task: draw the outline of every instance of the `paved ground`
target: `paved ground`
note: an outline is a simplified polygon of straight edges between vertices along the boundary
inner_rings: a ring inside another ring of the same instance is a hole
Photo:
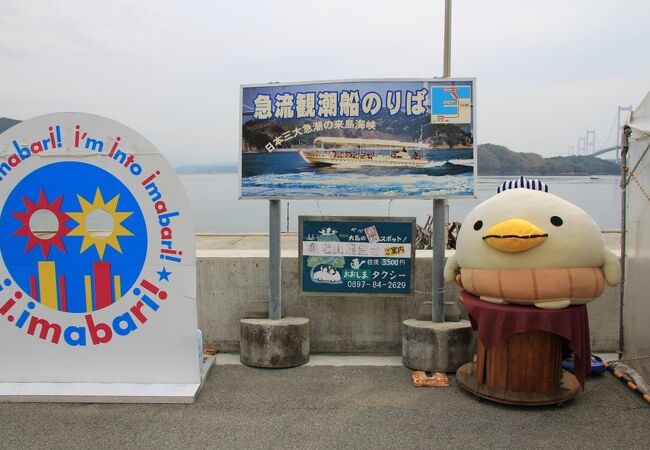
[[[409,370],[403,367],[338,367],[312,366],[283,370],[254,369],[245,366],[221,364],[214,368],[198,401],[190,405],[0,404],[0,449],[61,449],[222,448],[226,449],[283,448],[387,449],[476,448],[599,448],[646,449],[650,414],[648,406],[609,374],[589,378],[586,391],[565,406],[536,408],[508,407],[479,400],[459,390],[455,384],[450,388],[416,388],[411,386]]]
[[[333,358],[326,366],[314,365],[284,370],[266,370],[226,364],[228,358],[223,358],[211,374],[197,403],[190,405],[0,404],[0,449],[177,449],[211,448],[238,449],[261,448],[338,449],[525,448],[601,448],[647,449],[650,409],[643,401],[608,374],[590,378],[585,392],[563,407],[524,408],[502,406],[477,399],[459,390],[452,377],[452,388],[413,388],[409,370],[400,366],[398,356],[384,366],[348,366]],[[268,248],[268,237],[264,235],[205,235],[197,237],[198,249],[258,250]],[[283,249],[297,249],[297,239],[294,235],[283,235]],[[605,236],[614,249],[618,235]]]

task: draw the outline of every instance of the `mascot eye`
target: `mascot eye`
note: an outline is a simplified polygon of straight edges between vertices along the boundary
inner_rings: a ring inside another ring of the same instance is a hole
[[[478,231],[479,230],[482,228],[483,224],[484,223],[480,220],[479,220],[475,222],[473,226],[474,230]]]
[[[562,225],[563,225],[563,221],[561,217],[557,216],[552,216],[550,220],[550,221],[554,226],[558,227]]]

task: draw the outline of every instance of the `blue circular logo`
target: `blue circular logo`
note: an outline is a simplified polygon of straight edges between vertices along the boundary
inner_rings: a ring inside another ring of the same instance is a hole
[[[142,271],[147,251],[147,230],[143,214],[134,196],[119,179],[107,171],[90,164],[71,161],[48,164],[35,170],[20,181],[9,194],[0,215],[0,227],[4,232],[0,245],[0,252],[10,274],[22,289],[42,305],[58,311],[74,313],[87,313],[105,308],[116,302],[131,289]],[[39,228],[38,217],[47,217],[51,225],[46,231]],[[93,223],[98,213],[104,217],[98,229]]]

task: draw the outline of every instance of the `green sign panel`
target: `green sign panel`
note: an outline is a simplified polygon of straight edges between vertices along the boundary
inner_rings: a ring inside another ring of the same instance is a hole
[[[415,218],[329,217],[314,217],[300,216],[300,254],[302,291],[309,293],[407,295],[412,294],[412,276],[414,268],[415,249],[413,244],[415,232]]]

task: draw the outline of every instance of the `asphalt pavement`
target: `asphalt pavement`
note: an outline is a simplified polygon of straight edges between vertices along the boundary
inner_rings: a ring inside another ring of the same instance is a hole
[[[482,401],[460,390],[452,376],[452,387],[416,388],[411,384],[411,370],[397,366],[308,366],[279,370],[257,369],[239,365],[218,364],[209,377],[196,403],[183,405],[55,404],[0,404],[0,448],[5,449],[210,449],[255,449],[259,448],[334,449],[553,448],[647,449],[650,412],[648,405],[608,373],[589,377],[586,388],[576,399],[560,407],[513,407]]]

